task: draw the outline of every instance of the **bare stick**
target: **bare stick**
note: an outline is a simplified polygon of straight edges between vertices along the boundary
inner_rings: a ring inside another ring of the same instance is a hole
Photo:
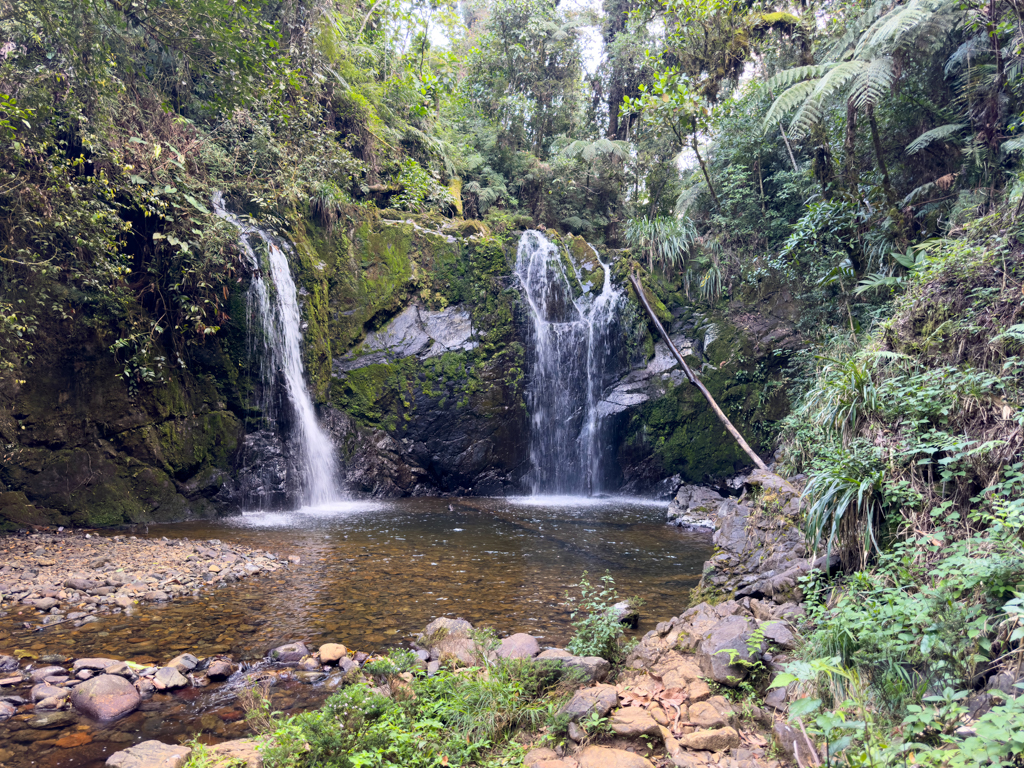
[[[718,405],[710,393],[702,383],[691,370],[661,324],[650,305],[639,281],[635,275],[631,275],[630,279],[641,303],[670,349],[680,364],[689,382],[699,389],[716,415],[743,450],[759,468],[767,471],[767,467],[760,457],[755,453]]]

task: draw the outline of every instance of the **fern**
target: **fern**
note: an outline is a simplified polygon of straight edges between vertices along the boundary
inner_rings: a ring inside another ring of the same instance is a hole
[[[790,87],[773,102],[763,122],[763,128],[765,132],[781,121],[782,117],[796,107],[806,102],[808,98],[813,92],[817,84],[817,80],[809,80]]]
[[[770,91],[780,87],[788,87],[797,82],[810,79],[818,79],[828,72],[835,64],[823,64],[802,66],[789,69],[779,73],[774,76],[767,81],[766,86]]]
[[[930,145],[934,142],[948,140],[960,131],[968,126],[963,123],[952,123],[936,127],[920,135],[906,147],[907,154],[916,154]]]
[[[1003,153],[1015,152],[1024,150],[1024,136],[1019,136],[1006,141],[1000,146]]]
[[[875,106],[891,87],[896,77],[896,72],[891,57],[885,56],[873,60],[868,65],[858,76],[851,90],[850,99],[859,110],[867,105]]]

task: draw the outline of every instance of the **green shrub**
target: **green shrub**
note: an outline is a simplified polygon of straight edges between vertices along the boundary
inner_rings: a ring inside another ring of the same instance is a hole
[[[601,577],[602,586],[590,584],[585,570],[577,587],[580,593],[578,598],[567,592],[565,597],[570,609],[570,616],[574,633],[566,647],[571,653],[582,656],[598,656],[613,662],[618,662],[623,655],[624,627],[613,607],[620,599],[614,587],[614,578],[608,573]]]

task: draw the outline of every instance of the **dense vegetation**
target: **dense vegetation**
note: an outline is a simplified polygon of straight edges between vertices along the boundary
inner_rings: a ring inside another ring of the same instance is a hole
[[[797,408],[779,430],[782,466],[807,475],[808,538],[820,550],[837,552],[850,576],[806,583],[819,623],[805,647],[806,724],[852,764],[922,761],[999,765],[1021,751],[1020,717],[1006,707],[980,719],[976,736],[956,734],[964,698],[1001,667],[1019,667],[1024,571],[1024,418],[1022,412],[1024,141],[1024,7],[1016,0],[811,1],[798,7],[733,0],[610,0],[585,12],[537,0],[448,3],[192,0],[0,0],[0,375],[8,385],[22,377],[42,328],[93,327],[133,389],[151,386],[171,367],[186,368],[206,340],[230,322],[228,295],[245,270],[231,229],[208,211],[212,191],[219,188],[272,224],[309,216],[330,230],[393,208],[432,216],[482,218],[497,233],[532,224],[580,234],[611,247],[631,247],[664,297],[679,294],[720,313],[788,294],[796,307],[804,350],[790,358],[786,388]],[[380,716],[406,717],[400,706]]]

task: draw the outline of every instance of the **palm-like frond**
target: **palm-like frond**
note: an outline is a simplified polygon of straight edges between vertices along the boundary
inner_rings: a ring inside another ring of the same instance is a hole
[[[1024,136],[1019,136],[1006,141],[1000,146],[1003,153],[1015,152],[1024,150]]]
[[[890,90],[896,77],[896,73],[892,57],[885,56],[873,60],[859,73],[851,89],[849,97],[858,109],[869,105],[873,106],[879,103],[886,92]]]
[[[558,153],[563,156],[569,158],[579,157],[588,163],[594,161],[599,155],[610,155],[623,160],[628,159],[629,155],[628,142],[620,140],[614,140],[606,138],[600,138],[595,141],[577,140],[572,142]]]
[[[795,84],[782,93],[772,104],[763,122],[763,128],[765,132],[770,128],[781,121],[782,117],[798,106],[806,102],[815,89],[818,83],[817,78]]]
[[[816,79],[821,77],[836,65],[832,63],[820,64],[795,67],[781,72],[769,79],[766,83],[767,88],[773,90],[780,87],[788,87],[798,82],[810,79]]]
[[[906,147],[907,154],[915,154],[921,151],[934,142],[948,140],[968,126],[963,123],[952,123],[939,126],[923,133],[919,136]]]

